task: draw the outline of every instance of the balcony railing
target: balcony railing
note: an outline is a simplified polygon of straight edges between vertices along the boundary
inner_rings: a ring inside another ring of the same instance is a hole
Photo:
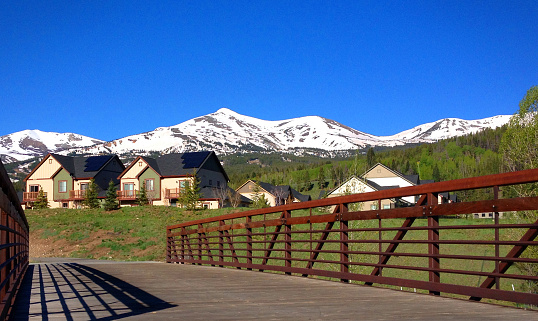
[[[164,198],[167,199],[176,199],[180,198],[183,189],[179,188],[177,188],[167,189],[169,188],[165,189]]]
[[[138,190],[120,190],[122,191],[117,191],[119,200],[135,200],[138,194]]]
[[[69,198],[75,200],[81,200],[85,199],[86,195],[86,190],[72,190],[74,191],[69,191]]]
[[[23,195],[23,201],[26,202],[30,202],[37,201],[38,196],[39,192],[24,192]],[[44,192],[44,196],[47,197],[47,192]]]

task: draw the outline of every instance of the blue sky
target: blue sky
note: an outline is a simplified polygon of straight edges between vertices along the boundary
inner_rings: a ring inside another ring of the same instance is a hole
[[[391,135],[424,123],[448,117],[475,119],[514,113],[526,91],[538,82],[538,1],[233,1],[1,1],[0,7],[0,136],[25,129],[77,133],[100,139],[109,140],[168,126],[227,107],[239,113],[267,120],[278,120],[310,115],[322,116],[374,135]]]

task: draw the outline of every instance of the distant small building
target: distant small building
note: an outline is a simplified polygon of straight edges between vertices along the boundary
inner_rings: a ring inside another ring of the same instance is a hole
[[[288,185],[280,185],[276,186],[268,183],[253,180],[249,180],[235,190],[241,195],[251,200],[255,199],[256,194],[263,195],[268,202],[270,206],[276,206],[298,202],[302,202],[311,200],[311,197],[300,193]]]
[[[36,200],[41,189],[46,194],[50,208],[80,208],[85,197],[87,189],[92,178],[98,187],[98,198],[103,199],[105,198],[106,191],[111,180],[117,185],[119,181],[117,177],[125,168],[117,155],[86,156],[67,156],[50,153],[44,157],[40,163],[32,170],[24,180],[26,184],[26,191],[23,193],[22,204],[25,208],[31,208]]]

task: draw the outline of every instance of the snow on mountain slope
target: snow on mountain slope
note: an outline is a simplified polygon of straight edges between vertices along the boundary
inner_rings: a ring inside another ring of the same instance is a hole
[[[496,128],[502,126],[508,122],[512,116],[508,115],[501,115],[477,120],[464,120],[456,118],[448,118],[433,122],[424,124],[402,132],[392,136],[388,136],[380,137],[381,139],[389,141],[420,142],[430,142],[457,136],[465,135],[478,132],[486,128]]]
[[[107,142],[74,134],[47,133],[39,131],[24,131],[0,137],[0,154],[6,155],[12,159],[20,160],[35,156],[40,156],[50,152],[94,154],[105,153],[140,155],[152,152],[166,153],[205,150],[213,150],[220,154],[227,154],[236,152],[267,151],[285,152],[299,154],[306,153],[314,153],[321,156],[329,156],[333,153],[371,146],[395,146],[410,143],[431,142],[442,139],[476,132],[486,128],[495,128],[508,122],[511,116],[500,116],[470,121],[454,118],[443,119],[436,122],[424,124],[391,136],[376,136],[359,131],[332,120],[316,116],[308,116],[286,120],[272,121],[263,120],[239,114],[227,108],[221,108],[217,112],[195,118],[170,127],[161,127],[149,132],[133,135]]]
[[[67,133],[45,132],[38,130],[24,130],[19,132],[14,133],[0,137],[0,153],[6,161],[19,160],[23,160],[38,156],[44,155],[50,152],[57,152],[72,148],[96,145],[104,141],[72,133]]]

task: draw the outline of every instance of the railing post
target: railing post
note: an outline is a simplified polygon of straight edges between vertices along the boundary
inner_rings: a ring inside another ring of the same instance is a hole
[[[245,223],[246,231],[246,239],[247,245],[246,243],[247,255],[247,270],[252,270],[252,253],[253,255],[252,246],[252,228],[250,228],[250,223],[252,219],[249,215],[246,218],[246,225]]]
[[[186,260],[185,251],[185,244],[186,230],[183,226],[181,229],[181,255],[182,261],[181,259],[181,264],[185,264],[185,258]]]
[[[348,204],[340,204],[340,211],[339,215],[340,225],[340,270],[342,273],[349,274],[349,246],[348,242],[349,238],[348,225],[348,221],[342,219],[342,214],[348,211]],[[348,283],[350,279],[343,278],[340,282]]]
[[[284,225],[285,250],[285,267],[287,268],[291,268],[292,266],[292,257],[291,250],[292,252],[292,247],[291,224],[290,226],[287,220],[291,217],[291,213],[288,211],[284,211],[283,215]],[[291,272],[286,272],[284,273],[291,276]]]
[[[433,205],[437,204],[437,194],[428,193],[429,216],[428,217],[428,241],[431,243],[428,243],[429,263],[429,268],[431,269],[429,272],[429,281],[431,282],[440,283],[440,261],[439,257],[433,257],[439,254],[439,243],[435,243],[435,241],[439,241],[439,229],[434,228],[439,226],[439,216],[432,216],[432,209]],[[440,292],[430,290],[429,293],[435,295],[440,295]]]
[[[219,220],[219,228],[218,232],[219,238],[219,249],[218,254],[219,252],[219,263],[220,261],[219,267],[223,267],[224,257],[224,233],[221,228],[225,224],[223,220]]]
[[[167,263],[171,263],[171,255],[172,243],[171,238],[173,237],[167,236],[170,234],[170,230],[168,229],[166,229],[167,239],[166,260]]]
[[[197,235],[198,235],[197,242],[198,240],[197,244],[198,260],[201,261],[203,261],[203,250],[202,237],[202,233],[198,232]],[[202,224],[198,224],[197,227],[199,229],[203,228]],[[201,262],[197,264],[199,265],[203,265],[202,264]]]
[[[499,229],[498,224],[499,226],[499,213],[495,208],[494,215],[494,221],[495,227],[494,231],[495,235],[495,257],[497,258],[500,256],[499,239],[500,241]],[[499,186],[494,186],[493,190],[494,192],[494,200],[498,200],[499,198]],[[500,262],[499,259],[495,260],[495,273],[499,275],[500,269]],[[496,276],[495,279],[496,289],[500,289],[500,277]]]

